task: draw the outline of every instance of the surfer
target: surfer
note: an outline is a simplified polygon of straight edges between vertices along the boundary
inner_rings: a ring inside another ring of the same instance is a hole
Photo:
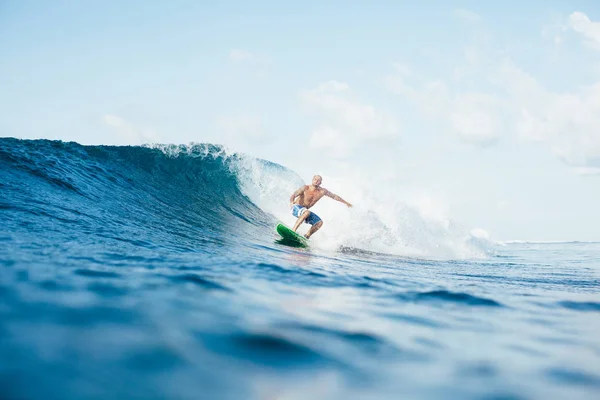
[[[315,175],[312,180],[312,184],[303,186],[294,192],[290,198],[290,207],[294,216],[298,218],[292,230],[296,232],[301,223],[305,222],[312,225],[310,229],[304,236],[308,239],[323,226],[323,222],[320,217],[309,209],[315,205],[322,197],[326,196],[343,203],[350,208],[352,205],[337,195],[320,186],[323,178],[319,175]]]

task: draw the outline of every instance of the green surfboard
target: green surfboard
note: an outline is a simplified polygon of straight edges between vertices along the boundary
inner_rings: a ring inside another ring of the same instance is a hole
[[[291,229],[284,225],[279,223],[276,228],[277,233],[283,238],[284,244],[288,244],[299,247],[308,247],[308,240],[304,237],[298,234]]]

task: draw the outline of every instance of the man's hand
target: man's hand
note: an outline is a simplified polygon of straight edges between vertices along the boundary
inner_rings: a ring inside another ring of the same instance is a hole
[[[354,206],[350,203],[346,202],[346,204],[348,208],[352,208]]]

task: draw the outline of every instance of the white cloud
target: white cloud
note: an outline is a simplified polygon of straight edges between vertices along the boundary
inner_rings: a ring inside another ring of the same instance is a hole
[[[588,176],[596,175],[600,175],[600,166],[599,168],[587,167],[576,167],[578,168],[573,168],[574,172],[580,175]]]
[[[492,95],[480,93],[457,94],[452,100],[449,113],[449,117],[453,130],[461,136],[463,140],[472,143],[483,145],[493,143],[499,136],[501,124],[498,116],[497,109],[501,103]]]
[[[232,49],[229,54],[229,59],[235,62],[241,62],[250,60],[254,59],[254,55],[250,52],[246,50],[240,49]]]
[[[475,24],[481,21],[482,17],[478,14],[472,11],[465,9],[455,9],[454,12],[455,17],[456,17],[462,21],[469,24]]]
[[[343,82],[333,80],[323,83],[322,83],[316,88],[320,92],[340,92],[350,90],[349,85]]]
[[[114,129],[118,136],[115,144],[128,145],[137,145],[154,142],[155,143],[160,142],[160,136],[152,130],[146,129],[142,130],[134,126],[120,117],[112,114],[105,114],[103,117],[103,122]]]
[[[550,22],[541,27],[541,36],[546,40],[552,41],[557,49],[565,43],[565,33],[569,28],[565,25],[564,16],[554,16]]]
[[[506,88],[510,96],[509,102],[514,108],[516,116],[516,130],[523,138],[546,143],[559,158],[568,165],[586,170],[586,168],[600,168],[600,82],[571,92],[563,93],[555,93],[547,90],[543,87],[531,76],[523,71],[508,59],[503,64],[499,70],[500,84]]]
[[[216,126],[223,141],[222,143],[232,146],[234,146],[242,142],[245,144],[261,144],[266,142],[270,137],[264,126],[260,116],[249,114],[240,114],[227,116],[223,115],[217,117],[216,122]]]
[[[567,23],[568,27],[569,27],[583,36],[586,40],[586,44],[595,49],[600,51],[600,22],[595,22],[591,21],[587,15],[583,13],[579,12],[573,12],[569,17]]]
[[[457,89],[453,90],[445,82],[438,80],[427,80],[413,73],[403,64],[396,65],[396,72],[386,77],[385,82],[388,88],[417,104],[426,114],[441,121],[464,142],[480,145],[488,145],[515,132],[524,140],[537,141],[544,144],[562,161],[573,168],[576,173],[590,175],[595,174],[595,169],[600,167],[600,82],[561,93],[551,91],[508,59],[473,63],[468,53],[465,57],[465,64],[469,73],[454,74],[460,88],[467,79],[482,79],[493,85],[488,92],[463,92]]]
[[[411,77],[412,73],[410,67],[403,63],[393,63],[393,67],[395,70],[395,72],[384,77],[384,84],[392,91],[398,94],[406,96],[412,100],[417,100],[418,93],[412,86],[407,83],[407,80]]]
[[[500,210],[505,210],[509,208],[511,204],[508,200],[501,200],[497,202],[497,208]]]
[[[314,129],[311,135],[309,143],[311,147],[321,150],[328,151],[333,157],[344,158],[350,155],[353,147],[350,142],[345,139],[342,131],[328,125],[324,125]]]
[[[559,35],[556,35],[554,38],[554,44],[557,46],[561,46],[564,41],[563,37]]]
[[[396,72],[383,79],[387,87],[394,92],[404,96],[415,103],[427,114],[444,122],[448,128],[463,141],[471,144],[485,146],[495,142],[501,133],[502,123],[500,116],[503,109],[501,101],[497,97],[490,94],[475,92],[452,92],[445,83],[439,80],[434,80],[418,85],[409,83],[410,80],[416,80],[408,67],[402,64],[395,64]]]
[[[401,132],[394,116],[371,105],[363,103],[356,98],[346,83],[335,81],[330,81],[321,84],[315,89],[302,92],[301,97],[304,104],[316,118],[317,127],[313,130],[310,140],[310,145],[315,148],[327,151],[333,156],[341,158],[348,156],[364,141],[376,138],[394,138]]]

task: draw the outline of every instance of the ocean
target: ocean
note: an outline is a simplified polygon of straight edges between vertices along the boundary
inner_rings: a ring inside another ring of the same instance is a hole
[[[57,141],[1,138],[0,149],[0,399],[270,399],[600,399],[600,243],[497,243],[456,234],[453,227],[431,225],[406,207],[399,223],[356,208],[369,219],[353,219],[353,210],[340,210],[342,218],[319,211],[325,223],[306,249],[279,244],[275,228],[279,220],[291,226],[294,220],[287,208],[290,194],[303,180],[287,167],[208,144],[149,146],[88,146]]]

